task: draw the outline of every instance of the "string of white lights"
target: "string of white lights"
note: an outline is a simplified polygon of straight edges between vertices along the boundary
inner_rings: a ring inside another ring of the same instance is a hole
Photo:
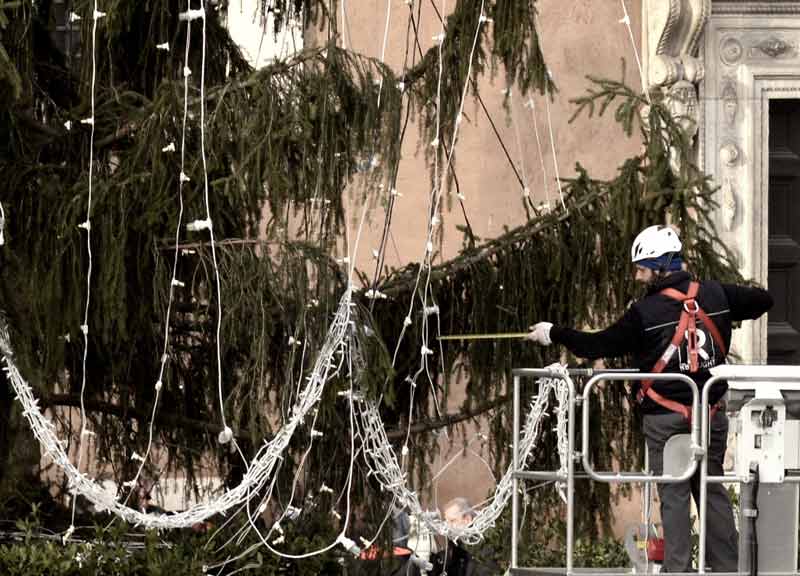
[[[223,429],[218,439],[222,445],[232,441],[236,445],[233,433],[226,421],[222,382],[222,374],[223,370],[221,354],[222,299],[221,283],[217,256],[215,236],[212,221],[209,197],[209,188],[205,142],[205,85],[206,63],[206,22],[205,1],[201,0],[201,8],[195,11],[189,10],[189,21],[194,11],[194,17],[201,19],[202,29],[201,75],[200,84],[200,111],[201,153],[203,176],[203,194],[207,226],[211,251],[216,291],[217,309],[216,338],[217,381],[220,413]]]
[[[481,28],[484,24],[493,21],[484,14],[485,0],[481,0],[479,16],[471,47],[465,78],[464,86],[461,93],[458,112],[455,118],[452,137],[447,155],[447,160],[438,183],[433,192],[432,204],[430,208],[426,248],[424,258],[424,264],[419,271],[426,270],[424,288],[420,297],[423,309],[422,320],[422,328],[421,365],[414,378],[415,383],[418,374],[424,371],[427,377],[435,404],[436,416],[441,415],[434,383],[428,365],[428,356],[432,355],[433,351],[428,345],[429,325],[429,319],[431,315],[439,316],[439,309],[434,299],[431,286],[431,275],[433,263],[433,235],[440,222],[438,215],[442,192],[446,183],[452,163],[463,117],[463,112],[471,79],[473,63]],[[439,350],[439,357],[443,364],[443,347],[441,341],[437,339]],[[408,428],[410,432],[411,421],[409,417]],[[407,434],[406,445],[409,440]],[[463,197],[458,198],[463,201]]]
[[[83,453],[83,438],[92,434],[86,427],[85,392],[87,381],[87,372],[89,325],[89,313],[91,301],[91,287],[93,263],[91,224],[94,165],[95,113],[95,99],[97,68],[96,41],[98,21],[106,15],[98,10],[97,0],[93,2],[92,23],[92,67],[90,93],[90,116],[80,122],[90,126],[89,158],[88,175],[88,193],[86,213],[86,220],[77,226],[86,231],[87,260],[86,287],[86,299],[84,309],[83,322],[80,328],[83,335],[83,352],[81,368],[80,407],[80,431],[78,444],[77,469],[81,469]],[[74,524],[76,512],[76,499],[73,497],[71,509],[71,522],[63,538],[68,539],[74,531]]]
[[[413,323],[412,318],[417,290],[421,279],[423,267],[430,267],[433,250],[433,229],[439,223],[437,215],[440,179],[439,174],[439,152],[441,128],[441,93],[443,73],[443,48],[446,37],[444,17],[442,18],[439,33],[432,38],[438,45],[438,66],[434,139],[430,144],[434,149],[434,188],[431,193],[431,202],[429,208],[425,249],[422,260],[423,265],[418,268],[408,310],[395,348],[392,360],[392,367],[396,365],[397,356],[408,328]],[[416,386],[416,379],[427,362],[427,356],[432,353],[427,344],[427,317],[423,315],[421,354],[421,368],[411,377],[407,377],[406,381],[411,387],[410,393],[408,427],[402,450],[404,461],[408,453],[408,444],[413,414],[413,402]],[[446,14],[446,0],[442,0],[441,9],[442,14]],[[398,194],[393,189],[392,194]],[[436,400],[435,389],[433,396]]]
[[[259,491],[270,479],[296,429],[304,424],[305,418],[318,403],[327,382],[339,375],[337,365],[333,358],[336,353],[346,354],[349,337],[353,329],[351,322],[352,293],[349,288],[342,296],[330,328],[305,387],[299,394],[288,420],[272,439],[261,447],[244,475],[241,483],[212,501],[198,504],[184,511],[167,514],[148,514],[129,507],[121,502],[118,494],[107,489],[83,473],[71,463],[65,450],[68,442],[59,439],[54,425],[41,411],[31,388],[22,376],[15,363],[7,326],[0,319],[0,352],[7,377],[13,388],[17,399],[22,404],[23,414],[45,453],[67,476],[69,490],[72,494],[85,496],[99,511],[107,511],[133,524],[155,529],[171,529],[192,526],[217,514],[222,514],[242,504]]]
[[[4,233],[6,224],[6,214],[1,202],[0,203],[0,246],[4,245],[5,243]]]
[[[180,238],[184,209],[183,187],[190,179],[185,173],[186,145],[186,133],[188,114],[188,91],[190,72],[188,65],[190,50],[191,26],[191,20],[187,18],[187,26],[185,46],[183,76],[184,82],[184,99],[181,134],[180,153],[180,168],[178,182],[178,213],[175,231],[174,253],[168,295],[167,307],[165,312],[163,344],[158,377],[154,387],[155,393],[148,430],[148,441],[145,452],[139,461],[136,473],[132,479],[124,483],[132,489],[129,493],[124,502],[127,503],[150,457],[153,445],[155,417],[158,409],[166,366],[168,361],[169,339],[171,327],[171,311],[174,300],[175,288],[185,286],[177,277],[177,270],[180,251]],[[165,153],[172,153],[175,147],[172,141],[161,150]],[[159,45],[160,49],[169,50],[169,43]],[[191,7],[190,1],[187,0],[187,14]]]
[[[451,539],[471,544],[479,542],[486,531],[492,527],[502,512],[512,492],[512,467],[507,470],[495,489],[494,495],[485,506],[478,510],[471,523],[464,527],[453,527],[443,520],[437,511],[431,512],[423,509],[417,493],[408,489],[406,473],[402,471],[395,452],[388,439],[376,404],[366,400],[357,392],[354,396],[357,405],[360,435],[364,442],[364,454],[368,469],[368,476],[374,476],[384,490],[390,493],[400,506],[425,523],[431,531]],[[550,369],[559,373],[564,377],[543,378],[538,381],[539,391],[533,400],[524,425],[519,445],[519,462],[524,464],[537,445],[543,421],[546,416],[551,394],[555,394],[558,405],[556,412],[557,423],[556,428],[559,445],[566,445],[566,441],[569,388],[568,375],[565,368],[554,364]],[[568,462],[566,452],[559,449],[560,471],[563,476]]]

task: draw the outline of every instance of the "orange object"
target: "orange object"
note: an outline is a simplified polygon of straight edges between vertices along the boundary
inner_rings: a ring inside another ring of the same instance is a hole
[[[656,562],[663,562],[664,558],[664,538],[652,538],[647,540],[647,556],[648,560]]]
[[[400,557],[411,555],[412,551],[407,548],[396,546],[394,548],[391,552],[382,549],[374,545],[359,554],[359,560],[376,560],[379,558]]]

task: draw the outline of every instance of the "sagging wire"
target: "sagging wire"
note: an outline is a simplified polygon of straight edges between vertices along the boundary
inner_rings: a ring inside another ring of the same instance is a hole
[[[630,17],[627,10],[625,0],[619,0],[623,11],[623,18],[618,21],[626,26],[637,65],[643,92],[648,102],[652,107],[652,103],[642,65],[641,60],[632,29],[631,24]]]
[[[513,94],[513,90],[509,88],[503,92],[508,96],[510,112],[510,121],[513,126],[518,155],[520,160],[520,166],[522,174],[523,186],[523,198],[525,202],[531,202],[529,183],[525,165],[524,156],[521,141],[519,126],[516,119]]]
[[[216,243],[211,216],[207,162],[205,143],[205,87],[207,40],[207,26],[205,10],[205,1],[201,0],[201,7],[196,15],[202,22],[202,42],[200,92],[200,107],[201,155],[203,174],[203,194],[207,225],[209,236],[216,289],[217,301],[216,344],[217,374],[217,382],[219,397],[221,422],[223,429],[218,440],[222,445],[230,441],[234,446],[238,446],[231,430],[227,423],[225,415],[222,380],[221,338],[222,316],[222,297],[220,276],[216,250]]]
[[[93,265],[93,257],[91,239],[91,223],[94,164],[95,117],[95,99],[97,68],[96,41],[98,20],[106,16],[104,12],[98,10],[97,0],[94,0],[92,16],[92,69],[90,91],[90,116],[80,121],[90,126],[88,181],[88,196],[86,214],[86,220],[77,226],[86,231],[86,240],[88,260],[86,278],[86,300],[84,309],[83,322],[80,328],[83,335],[84,348],[83,352],[81,374],[80,405],[80,433],[78,445],[77,470],[81,468],[83,453],[83,438],[93,433],[86,428],[85,392],[87,377],[88,344],[89,332],[89,313],[91,301],[91,285]],[[75,528],[74,524],[76,515],[77,493],[72,493],[72,500],[70,525],[63,536],[65,540],[69,539]]]
[[[158,409],[168,356],[171,314],[175,291],[176,287],[181,287],[185,284],[177,279],[177,269],[180,252],[180,238],[184,208],[183,188],[185,183],[191,181],[185,172],[186,148],[186,131],[188,115],[188,88],[191,71],[188,66],[190,50],[191,26],[191,19],[186,16],[187,26],[184,57],[183,79],[184,89],[184,100],[180,148],[180,169],[178,181],[178,202],[179,208],[175,232],[175,245],[165,318],[164,337],[158,377],[154,387],[155,395],[148,430],[148,444],[133,479],[126,483],[131,489],[124,501],[126,505],[136,485],[149,458],[153,442],[155,417]],[[175,147],[173,142],[161,149],[165,153],[172,153]],[[190,0],[187,0],[187,10],[184,14],[188,15],[191,8]],[[160,49],[169,50],[169,43],[159,45]]]
[[[561,205],[565,213],[567,212],[558,166],[558,158],[556,152],[554,133],[552,125],[551,105],[549,96],[546,90],[544,94],[547,122],[550,141],[550,145],[555,176],[557,186]],[[543,40],[543,35],[541,30],[537,30],[537,34],[539,41],[540,52],[544,54],[545,50]],[[546,71],[548,80],[551,84],[553,80],[552,71],[547,66]],[[538,15],[535,17],[538,19]]]
[[[316,430],[317,411],[315,411],[310,432],[310,441],[302,456],[294,475],[290,496],[282,514],[273,524],[265,536],[255,523],[255,516],[266,511],[266,499],[262,502],[253,514],[250,509],[251,496],[246,499],[246,514],[249,526],[256,534],[264,547],[280,557],[291,559],[303,559],[322,554],[341,544],[348,550],[356,545],[346,537],[351,512],[350,499],[352,484],[352,474],[357,453],[355,445],[355,429],[352,402],[353,371],[352,358],[354,337],[349,347],[343,343],[339,349],[340,355],[339,363],[331,377],[338,375],[346,357],[348,364],[348,375],[350,383],[349,395],[351,410],[351,458],[346,486],[347,509],[343,528],[335,541],[323,548],[297,555],[287,554],[274,548],[283,541],[281,523],[292,510],[299,510],[292,507],[301,473],[308,456],[313,447],[314,438],[323,434]],[[348,256],[347,260],[350,264],[348,276],[348,291],[352,291],[354,268],[366,216],[367,206],[365,202],[351,252],[348,241]],[[243,557],[253,549],[248,549],[240,555],[208,567],[211,569],[220,568]],[[272,542],[268,541],[275,530],[282,534]],[[347,326],[353,326],[355,322],[348,313]],[[355,304],[350,302],[349,308]]]
[[[397,358],[404,337],[407,330],[412,324],[412,317],[415,299],[413,295],[416,294],[421,278],[423,267],[430,266],[430,260],[433,250],[433,229],[438,208],[439,164],[439,157],[438,148],[440,141],[440,133],[441,123],[440,112],[441,108],[440,103],[443,72],[443,45],[446,38],[444,21],[442,18],[439,34],[433,38],[438,44],[438,73],[437,80],[435,130],[434,139],[430,144],[434,149],[434,188],[431,193],[431,204],[429,209],[425,250],[422,260],[424,264],[418,269],[407,315],[404,320],[392,358],[392,368],[396,365]],[[409,417],[406,439],[403,445],[403,463],[408,453],[408,443],[412,423],[414,390],[416,386],[416,378],[420,372],[419,370],[413,378],[406,379],[412,386],[410,394]],[[427,361],[426,356],[432,351],[427,347],[426,320],[423,316],[421,356],[421,363],[423,367]],[[446,0],[442,0],[442,12],[446,11]],[[436,400],[435,389],[433,395]]]
[[[391,6],[392,0],[387,0],[385,25],[384,30],[384,34],[380,58],[380,63],[385,63],[385,55],[388,38],[389,29],[391,14]],[[384,80],[384,76],[382,74],[379,85],[377,103],[377,107],[380,108],[382,92]]]
[[[525,106],[530,109],[531,115],[540,163],[542,174],[543,186],[545,193],[546,205],[549,209],[550,206],[550,195],[547,174],[547,170],[545,165],[544,158],[536,113],[536,106],[533,98],[529,98]]]
[[[545,95],[545,101],[549,135],[553,164],[555,173],[556,183],[558,188],[559,196],[562,208],[566,213],[567,209],[565,203],[558,165],[558,159],[555,147],[555,140],[552,126],[551,107],[549,96]],[[551,74],[548,68],[548,74],[552,80]]]
[[[432,390],[436,414],[441,417],[441,413],[434,383],[429,372],[427,356],[433,353],[428,346],[428,319],[431,314],[439,315],[439,310],[435,303],[431,286],[431,277],[433,253],[433,234],[436,227],[439,223],[439,206],[442,191],[445,186],[455,151],[467,95],[469,89],[475,53],[482,26],[492,20],[484,15],[485,5],[485,0],[481,0],[479,16],[470,51],[463,89],[461,95],[458,112],[455,118],[452,136],[446,162],[439,181],[433,191],[432,205],[430,210],[428,232],[426,247],[425,260],[426,277],[421,299],[423,304],[421,362]],[[440,358],[444,367],[443,348],[441,340],[437,339]],[[437,122],[440,121],[440,107],[439,94],[437,94]],[[441,44],[440,46],[440,81],[442,70]],[[432,300],[434,304],[428,304],[428,297]],[[463,195],[459,194],[459,199],[463,202]],[[441,12],[445,13],[444,3]],[[423,266],[417,273],[421,274]],[[444,30],[444,20],[441,26]],[[442,89],[440,82],[438,90]],[[410,431],[411,421],[408,422]],[[440,128],[437,124],[437,133]]]

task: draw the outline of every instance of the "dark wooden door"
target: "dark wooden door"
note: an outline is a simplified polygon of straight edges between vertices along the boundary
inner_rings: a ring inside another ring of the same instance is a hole
[[[768,258],[768,288],[775,301],[773,309],[769,312],[768,335],[768,364],[800,364],[800,100],[790,99],[772,99],[769,103],[769,201]]]

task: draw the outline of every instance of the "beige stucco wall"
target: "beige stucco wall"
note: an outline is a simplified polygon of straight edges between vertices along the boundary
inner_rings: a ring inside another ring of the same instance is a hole
[[[627,28],[619,22],[623,15],[620,3],[612,0],[538,0],[540,34],[547,61],[559,90],[550,108],[557,162],[562,178],[574,175],[575,162],[580,161],[596,177],[611,177],[622,160],[637,152],[640,141],[626,138],[615,124],[612,115],[599,119],[580,118],[572,124],[567,123],[575,107],[568,101],[584,94],[588,86],[587,75],[620,79],[622,58],[627,62],[626,82],[637,88],[640,83]],[[471,97],[467,102],[457,148],[457,174],[465,196],[467,215],[477,235],[486,239],[498,235],[504,226],[513,227],[523,223],[522,190],[500,147],[489,123],[477,103]],[[398,250],[387,250],[386,264],[394,266],[420,259],[424,250],[425,210],[430,187],[427,178],[428,170],[418,149],[418,135],[410,129],[404,147],[404,156],[396,187],[403,195],[395,210],[391,231]],[[530,111],[519,94],[513,101],[513,121],[519,126],[523,159],[518,152],[512,120],[502,108],[504,77],[499,73],[493,84],[487,77],[481,81],[481,94],[518,169],[524,168],[534,199],[545,201],[539,157]],[[349,24],[347,39],[348,47],[364,54],[380,57],[387,4],[386,0],[352,0],[346,3]],[[404,53],[408,7],[404,0],[392,0],[390,25],[386,50],[386,62],[400,73]],[[462,235],[454,229],[464,221],[453,196],[451,204],[457,208],[446,212],[443,219],[444,233],[441,257],[447,259],[458,253]],[[551,200],[555,199],[556,191],[544,99],[538,96],[536,109]],[[432,37],[439,33],[439,22],[429,2],[423,0],[419,36],[424,50],[432,45]],[[383,224],[382,217],[372,219],[366,246],[375,247]],[[640,26],[638,2],[630,2],[631,25],[638,43]],[[371,250],[361,250],[359,264],[367,268]]]

